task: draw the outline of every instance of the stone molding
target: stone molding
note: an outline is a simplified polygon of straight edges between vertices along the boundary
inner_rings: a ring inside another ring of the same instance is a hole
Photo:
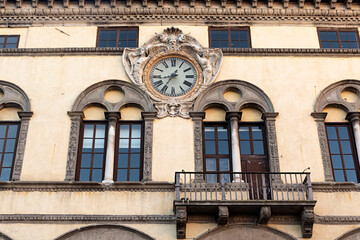
[[[353,182],[312,182],[312,188],[313,192],[326,192],[330,193],[337,192],[360,192],[360,185]]]
[[[314,57],[360,57],[360,49],[329,49],[313,48],[309,49],[305,48],[221,48],[224,56],[240,56],[244,57],[261,56],[290,56],[305,57],[309,56]],[[98,48],[92,47],[84,48],[78,47],[80,48],[30,48],[0,49],[0,56],[8,57],[27,56],[119,56],[123,54],[124,48]]]
[[[192,119],[194,123],[194,160],[195,172],[202,172],[203,170],[203,142],[203,120],[205,117],[205,112],[190,112],[189,114]]]
[[[335,239],[336,240],[357,240],[360,234],[360,228],[357,228],[353,229],[349,231]]]
[[[315,215],[315,224],[329,224],[346,225],[350,225],[354,224],[358,225],[360,222],[360,216],[330,216],[332,215],[327,216],[323,216]]]
[[[11,238],[4,234],[0,232],[0,240],[13,240]]]
[[[175,188],[173,183],[163,182],[148,182],[144,183],[140,182],[120,182],[122,183],[115,182],[109,186],[101,183],[95,182],[32,182],[28,182],[21,181],[17,182],[0,182],[0,191],[28,192],[107,192],[105,191],[124,192],[124,191],[131,192],[175,192]]]
[[[152,179],[152,159],[153,139],[153,125],[154,119],[156,116],[156,112],[142,112],[142,117],[144,121],[144,154],[143,175],[143,180],[141,181],[151,181]]]

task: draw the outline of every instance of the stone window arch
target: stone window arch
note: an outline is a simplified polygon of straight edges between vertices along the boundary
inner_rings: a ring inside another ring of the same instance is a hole
[[[106,149],[105,170],[103,183],[108,184],[113,183],[113,176],[115,148],[115,132],[116,126],[121,118],[120,110],[126,107],[131,107],[135,106],[141,109],[141,113],[144,131],[143,138],[143,159],[142,170],[143,174],[142,180],[147,181],[152,179],[151,173],[152,171],[152,147],[153,125],[153,120],[156,114],[153,111],[152,104],[146,93],[130,83],[118,80],[107,80],[95,84],[87,88],[77,97],[71,111],[67,112],[71,119],[71,125],[66,172],[65,181],[75,181],[76,170],[76,166],[78,158],[78,149],[80,142],[80,132],[85,109],[92,106],[101,106],[105,111],[105,117],[107,121],[107,135],[106,139],[107,145]],[[106,97],[109,91],[116,91],[122,96],[111,99]]]
[[[55,240],[72,240],[76,239],[83,240],[105,240],[109,239],[118,240],[122,239],[143,240],[153,240],[155,239],[146,234],[142,232],[132,228],[124,226],[118,225],[93,225],[91,226],[87,226],[76,229],[62,235],[56,238]]]
[[[338,240],[358,240],[360,237],[360,228],[355,228],[357,229],[353,229],[345,233],[337,238],[335,239]]]
[[[0,110],[4,110],[8,108],[12,108],[16,111],[21,121],[15,119],[10,121],[0,121],[1,126],[5,128],[5,125],[11,124],[16,128],[17,132],[17,141],[16,147],[13,152],[14,158],[11,169],[12,174],[9,180],[15,181],[19,181],[21,173],[22,168],[25,149],[26,141],[30,119],[33,114],[31,111],[30,101],[28,97],[24,91],[19,87],[12,83],[5,81],[0,80]],[[4,158],[3,156],[2,163],[1,162],[3,168]],[[10,135],[6,135],[5,138],[9,136]],[[5,139],[2,140],[5,141]]]
[[[354,133],[355,145],[352,153],[354,157],[357,155],[359,161],[360,151],[360,98],[359,100],[360,92],[360,81],[356,80],[343,80],[332,84],[325,88],[319,95],[314,106],[314,111],[311,115],[315,120],[317,127],[322,159],[324,169],[325,181],[332,181],[336,180],[334,174],[335,169],[333,166],[328,137],[326,124],[331,124],[326,119],[330,117],[326,111],[329,108],[335,108],[344,112],[343,119],[340,119],[344,126],[349,125],[350,135],[349,140],[353,145],[351,134]],[[355,168],[358,168],[359,163],[355,161]]]
[[[273,106],[269,98],[261,89],[250,83],[238,80],[228,80],[215,83],[204,91],[197,99],[194,105],[194,112],[189,113],[194,121],[194,137],[195,159],[195,171],[203,171],[204,160],[203,145],[203,120],[205,117],[205,110],[212,107],[217,107],[226,111],[226,120],[229,122],[231,134],[231,145],[233,166],[232,169],[235,172],[241,170],[240,162],[239,125],[239,121],[241,121],[242,109],[247,108],[254,108],[262,113],[262,117],[266,131],[266,138],[269,166],[269,170],[272,172],[280,172],[277,142],[276,136],[275,119],[278,114],[274,110]],[[229,92],[235,93],[233,97],[225,95]]]

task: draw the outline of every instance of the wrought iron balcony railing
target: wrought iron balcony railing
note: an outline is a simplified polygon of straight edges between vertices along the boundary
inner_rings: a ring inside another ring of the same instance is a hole
[[[194,201],[249,201],[253,200],[298,201],[312,201],[313,199],[311,182],[310,177],[310,173],[298,172],[276,172],[268,173],[246,172],[176,172],[175,175],[176,200],[185,202]]]

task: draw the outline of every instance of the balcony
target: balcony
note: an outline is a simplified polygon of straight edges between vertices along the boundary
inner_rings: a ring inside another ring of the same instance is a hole
[[[189,216],[213,216],[220,226],[229,223],[229,218],[234,216],[245,215],[257,216],[257,224],[267,224],[271,216],[280,215],[294,215],[298,217],[302,228],[303,238],[309,238],[312,234],[312,228],[314,220],[314,207],[316,202],[313,199],[310,173],[298,172],[264,173],[236,172],[175,172],[175,180],[176,198],[174,201],[174,210],[176,214],[177,224],[177,238],[185,238],[187,220]]]

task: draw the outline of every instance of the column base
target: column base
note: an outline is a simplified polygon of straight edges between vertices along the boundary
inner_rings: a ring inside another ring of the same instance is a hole
[[[106,180],[106,179],[101,182],[106,185],[110,185],[115,182],[112,180]]]

